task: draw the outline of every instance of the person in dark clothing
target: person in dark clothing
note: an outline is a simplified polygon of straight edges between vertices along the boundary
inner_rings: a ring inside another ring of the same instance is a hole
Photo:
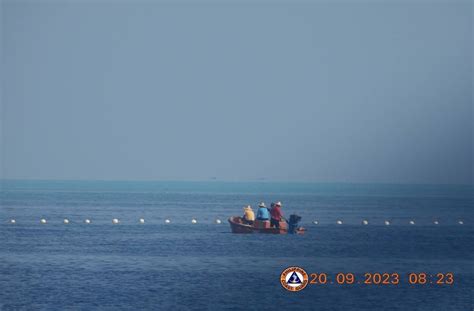
[[[301,218],[301,217],[295,214],[291,214],[293,215],[290,215],[290,219],[288,222],[288,233],[293,234],[297,233],[298,227],[298,223],[300,222]]]

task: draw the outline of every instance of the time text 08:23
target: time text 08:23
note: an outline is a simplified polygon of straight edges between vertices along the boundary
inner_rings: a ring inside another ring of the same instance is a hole
[[[436,273],[432,274],[423,272],[414,272],[402,274],[398,273],[391,273],[385,272],[381,273],[375,272],[368,272],[361,275],[353,273],[346,273],[342,272],[334,274],[330,274],[322,272],[320,273],[310,273],[308,285],[321,285],[330,284],[349,285],[354,284],[377,285],[397,285],[403,283],[414,285],[427,285],[431,284],[438,285],[453,285],[455,281],[453,272],[441,273]]]

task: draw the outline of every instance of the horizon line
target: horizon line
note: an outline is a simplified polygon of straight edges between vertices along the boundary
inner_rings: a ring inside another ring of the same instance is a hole
[[[380,185],[407,185],[430,186],[474,186],[474,182],[468,183],[444,183],[422,182],[400,182],[378,181],[322,181],[312,180],[308,181],[300,180],[277,180],[259,179],[241,180],[219,179],[212,179],[214,178],[204,179],[189,180],[183,179],[55,179],[33,178],[26,179],[24,178],[0,178],[0,182],[9,181],[30,182],[28,181],[51,182],[141,182],[145,183],[162,182],[180,182],[201,183],[205,182],[240,183],[278,183],[301,184],[337,184]]]

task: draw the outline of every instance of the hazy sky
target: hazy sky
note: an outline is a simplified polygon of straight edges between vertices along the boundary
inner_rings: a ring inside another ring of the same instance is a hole
[[[472,1],[338,1],[334,2],[270,1],[199,2],[89,1],[8,1],[2,1],[2,172],[4,178],[78,179],[208,180],[211,176],[224,180],[251,180],[262,178],[275,180],[377,182],[472,183],[473,170]]]

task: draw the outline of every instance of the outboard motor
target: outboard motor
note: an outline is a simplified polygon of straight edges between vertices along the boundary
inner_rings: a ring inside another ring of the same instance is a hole
[[[291,214],[293,215],[290,215],[290,218],[288,222],[288,233],[291,234],[295,234],[298,228],[298,224],[301,220],[301,217],[295,214]]]

